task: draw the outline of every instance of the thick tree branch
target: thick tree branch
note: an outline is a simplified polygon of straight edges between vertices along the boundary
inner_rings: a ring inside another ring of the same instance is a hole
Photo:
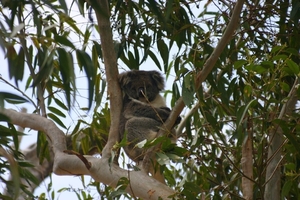
[[[54,122],[51,121],[36,114],[19,113],[11,109],[2,109],[4,110],[0,110],[0,112],[9,117],[11,121],[11,123],[22,127],[27,127],[31,128],[35,130],[39,130],[47,134],[48,139],[49,139],[52,144],[54,150],[54,153],[56,153],[55,151],[60,152],[66,150],[66,141],[64,133],[59,129],[57,127]]]
[[[266,175],[266,180],[269,180],[266,184],[264,196],[265,199],[271,199],[275,200],[280,199],[281,183],[281,173],[280,169],[279,164],[282,160],[282,147],[284,143],[283,131],[279,125],[272,130],[269,138],[270,142],[268,150],[268,160],[269,162],[267,166]],[[299,81],[297,77],[293,86],[288,96],[288,100],[283,106],[278,117],[280,119],[286,120],[286,116],[290,115],[295,107],[298,97],[296,94]]]
[[[160,197],[163,199],[167,199],[169,195],[174,195],[176,192],[165,185],[160,183],[141,171],[135,171],[129,172],[126,170],[120,168],[114,164],[109,164],[106,158],[96,158],[92,156],[83,156],[91,163],[92,169],[88,170],[83,162],[76,155],[69,155],[63,152],[66,148],[66,142],[64,133],[50,120],[35,114],[20,113],[10,109],[2,109],[0,112],[1,113],[9,117],[11,123],[20,126],[42,131],[47,135],[54,154],[53,172],[58,175],[90,175],[95,180],[116,188],[118,182],[121,177],[127,177],[130,181],[130,186],[127,187],[126,191],[130,194],[145,199],[157,199]],[[143,182],[139,181],[143,179]]]
[[[108,83],[108,91],[110,99],[110,105],[111,123],[108,141],[103,151],[103,157],[110,157],[112,148],[115,143],[119,141],[119,122],[121,113],[122,105],[122,99],[121,90],[118,81],[118,72],[116,55],[112,38],[112,31],[110,25],[110,19],[109,21],[110,14],[108,2],[107,0],[99,0],[95,1],[90,2],[96,13],[98,24],[102,49],[104,60],[106,74],[106,78]]]

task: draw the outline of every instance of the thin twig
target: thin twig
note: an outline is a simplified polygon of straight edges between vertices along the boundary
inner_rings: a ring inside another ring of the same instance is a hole
[[[25,94],[25,93],[15,86],[6,80],[1,76],[0,75],[0,80],[1,80],[11,87],[18,91],[19,92],[24,96],[32,103],[36,110],[37,110],[38,107],[37,106],[33,100],[32,102],[32,99]]]

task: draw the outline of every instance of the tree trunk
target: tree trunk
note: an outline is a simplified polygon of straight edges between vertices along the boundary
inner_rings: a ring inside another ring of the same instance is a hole
[[[280,200],[281,194],[280,196],[281,186],[281,172],[280,168],[282,159],[282,155],[281,154],[284,141],[283,135],[283,131],[278,124],[272,131],[269,138],[268,156],[266,174],[266,183],[264,195],[264,200]],[[279,115],[278,119],[288,120],[287,116],[289,116],[292,112],[295,107],[297,101],[296,88],[299,82],[297,77],[295,81],[293,86],[288,96],[288,101],[283,106]]]
[[[253,158],[252,154],[253,150],[253,145],[252,147],[253,141],[252,132],[248,131],[248,136],[246,137],[242,147],[242,157],[241,162],[243,173],[248,177],[242,177],[242,189],[243,195],[246,200],[252,200],[253,198],[253,181],[251,180],[249,180],[249,178],[253,179]]]

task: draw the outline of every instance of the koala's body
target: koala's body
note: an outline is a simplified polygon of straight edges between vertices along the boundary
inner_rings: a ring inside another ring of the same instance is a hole
[[[123,139],[125,132],[127,135],[127,140],[130,144],[124,148],[126,153],[131,159],[137,163],[143,160],[144,154],[144,149],[136,147],[136,144],[146,139],[151,140],[157,137],[158,132],[163,124],[169,116],[171,111],[166,105],[165,100],[159,93],[164,89],[164,80],[161,74],[156,71],[139,71],[133,70],[120,74],[119,79],[120,85],[123,92],[123,109],[120,124],[120,138]],[[178,116],[177,124],[179,123],[181,118]]]

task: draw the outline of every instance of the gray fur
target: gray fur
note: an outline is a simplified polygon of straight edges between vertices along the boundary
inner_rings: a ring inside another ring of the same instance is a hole
[[[157,133],[162,125],[168,118],[171,110],[167,108],[163,97],[159,94],[164,88],[164,80],[161,74],[156,71],[140,71],[135,70],[126,72],[119,75],[119,80],[121,88],[123,92],[123,108],[120,125],[120,138],[123,139],[125,131],[127,134],[127,140],[130,144],[124,148],[126,153],[131,159],[137,163],[143,159],[144,152],[143,149],[136,147],[136,144],[146,139],[151,140],[157,137]],[[177,125],[180,121],[180,116],[177,121]]]

